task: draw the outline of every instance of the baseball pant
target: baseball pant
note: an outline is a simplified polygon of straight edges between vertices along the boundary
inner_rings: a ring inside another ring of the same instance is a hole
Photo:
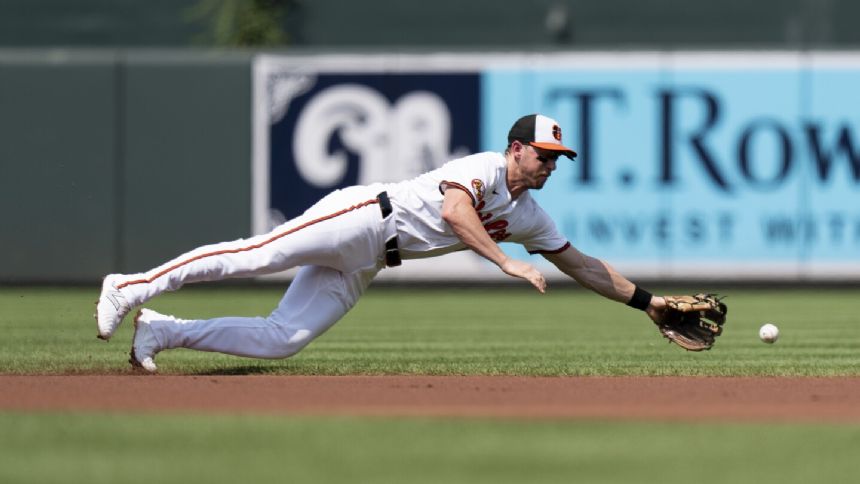
[[[122,276],[117,286],[132,306],[137,306],[164,292],[178,289],[186,283],[262,275],[302,266],[276,310],[266,318],[231,317],[202,320],[156,321],[151,326],[161,349],[181,347],[261,358],[280,358],[292,355],[329,328],[349,311],[377,273],[384,267],[385,242],[396,235],[394,216],[383,217],[376,197],[385,187],[372,185],[352,187],[331,193],[298,217],[287,222],[267,234],[198,248],[145,273]]]
[[[204,320],[155,321],[150,324],[160,349],[183,348],[219,352],[239,356],[262,358],[284,358],[295,354],[341,319],[354,305],[381,267],[348,273],[321,266],[303,266],[293,280],[277,308],[267,317],[226,317]]]

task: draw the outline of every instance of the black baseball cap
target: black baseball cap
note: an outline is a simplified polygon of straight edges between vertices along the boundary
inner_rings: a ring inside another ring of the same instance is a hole
[[[538,114],[530,114],[522,117],[515,122],[508,134],[508,145],[515,140],[544,150],[561,152],[560,154],[572,159],[578,154],[571,149],[562,144],[562,132],[558,122],[551,118]]]

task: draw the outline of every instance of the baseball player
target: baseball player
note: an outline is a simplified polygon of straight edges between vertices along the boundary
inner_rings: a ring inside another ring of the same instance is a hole
[[[557,230],[555,224],[528,193],[542,188],[557,167],[559,155],[573,159],[577,153],[562,144],[562,130],[556,121],[538,113],[519,118],[510,129],[505,152],[484,152],[456,159],[435,170],[399,183],[349,187],[329,194],[302,214],[264,235],[200,247],[151,270],[136,274],[113,274],[105,277],[95,313],[99,338],[108,340],[131,309],[166,291],[175,291],[187,283],[263,275],[301,266],[277,308],[268,317],[226,317],[204,320],[184,320],[143,308],[136,313],[130,364],[154,373],[157,353],[177,347],[259,358],[285,358],[295,354],[341,319],[352,308],[379,270],[400,265],[402,259],[433,257],[469,248],[498,266],[505,274],[526,280],[542,294],[547,286],[543,275],[531,264],[508,257],[497,245],[501,241],[521,243],[532,254],[541,254],[577,282],[603,296],[645,311],[656,323],[665,313],[666,299],[652,295],[627,280],[606,263],[577,251]]]

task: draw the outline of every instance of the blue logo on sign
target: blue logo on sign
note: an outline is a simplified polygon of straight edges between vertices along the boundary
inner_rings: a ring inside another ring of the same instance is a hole
[[[402,181],[438,167],[453,158],[477,151],[479,128],[479,76],[475,74],[443,74],[435,75],[413,74],[286,74],[269,79],[269,96],[274,104],[270,130],[270,205],[277,218],[289,219],[300,214],[312,204],[333,190],[358,184]]]

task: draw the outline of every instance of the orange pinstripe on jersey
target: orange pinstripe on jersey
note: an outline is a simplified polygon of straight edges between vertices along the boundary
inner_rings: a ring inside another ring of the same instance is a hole
[[[149,283],[162,276],[185,265],[204,258],[230,253],[236,253],[248,251],[260,248],[286,236],[313,225],[339,216],[363,207],[379,203],[377,198],[372,199],[331,214],[312,220],[294,228],[285,231],[257,244],[241,248],[217,251],[200,255],[176,264],[161,271],[150,278],[134,280],[117,285],[117,289],[121,289],[128,286],[145,283]]]

